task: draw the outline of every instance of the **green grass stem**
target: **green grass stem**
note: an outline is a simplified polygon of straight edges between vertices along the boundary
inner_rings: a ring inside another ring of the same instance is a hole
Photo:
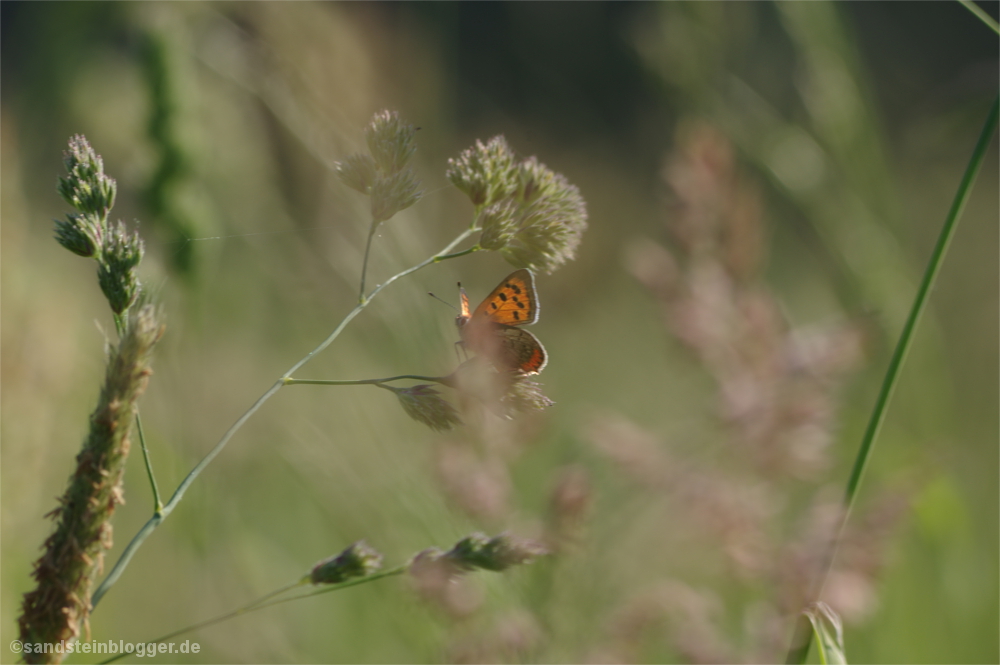
[[[959,0],[959,2],[997,34],[1000,34],[1000,24],[981,8],[971,0]]]
[[[145,438],[140,415],[137,408],[135,416],[135,421],[145,466],[150,483],[153,495],[154,511],[159,512],[162,508],[162,503],[157,484],[152,467],[150,455]]]
[[[910,348],[914,332],[926,305],[963,211],[996,129],[1000,107],[1000,96],[993,103],[940,233],[886,372],[848,481],[844,497],[844,504],[839,526],[820,571],[814,591],[810,595],[810,601],[817,601],[822,592],[844,528],[849,518],[876,439],[885,418],[887,408],[899,378],[900,371]],[[797,621],[792,643],[787,654],[786,663],[804,663],[812,640],[811,623],[801,614]]]
[[[376,287],[351,310],[324,341],[296,363],[286,372],[224,433],[222,437],[197,465],[187,475],[174,492],[169,501],[144,524],[126,547],[107,576],[94,593],[91,601],[92,607],[96,607],[105,594],[117,581],[138,549],[153,531],[160,525],[179,503],[187,489],[207,466],[224,448],[237,431],[279,390],[286,385],[285,381],[295,372],[332,343],[352,320],[384,289],[394,282],[427,266],[454,257],[448,253],[479,230],[474,224],[458,236],[439,252],[419,263],[391,277]]]
[[[366,245],[364,254],[360,281],[359,298],[359,302],[363,303],[365,299],[365,290],[367,270],[372,242],[375,234],[380,224],[373,221],[370,227],[366,242]]]
[[[386,383],[398,380],[409,380],[424,381],[442,383],[445,377],[435,377],[419,375],[412,375],[408,374],[379,379],[347,380],[309,380],[288,378],[284,380],[285,385],[360,385],[379,384]]]
[[[265,595],[238,609],[213,618],[190,625],[144,643],[160,643],[186,633],[213,625],[259,610],[279,604],[335,591],[384,578],[404,573],[408,568],[408,563],[391,569],[381,571],[362,577],[349,580],[338,584],[328,585],[309,592],[283,598],[275,598],[278,596],[308,583],[308,576],[294,583],[287,585]],[[114,662],[128,655],[123,652],[99,663],[103,665]]]

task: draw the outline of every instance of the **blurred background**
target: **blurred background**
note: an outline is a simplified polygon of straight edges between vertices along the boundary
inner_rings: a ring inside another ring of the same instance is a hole
[[[446,158],[500,133],[523,157],[534,156],[581,188],[591,219],[576,261],[537,280],[543,315],[533,330],[551,355],[540,381],[555,405],[539,415],[438,434],[407,418],[390,394],[367,387],[290,386],[268,402],[194,484],[177,510],[149,539],[92,617],[93,639],[139,642],[229,610],[300,577],[315,562],[363,538],[395,565],[428,546],[447,547],[471,531],[510,532],[545,541],[556,555],[504,574],[478,573],[437,594],[395,578],[261,611],[187,636],[204,648],[185,662],[747,662],[783,660],[793,616],[806,592],[894,343],[998,85],[997,36],[958,3],[2,3],[2,469],[0,643],[12,641],[30,573],[95,405],[112,324],[91,264],[54,243],[52,221],[68,211],[54,188],[69,135],[85,133],[120,187],[113,219],[136,220],[147,249],[141,276],[163,303],[168,322],[141,411],[160,487],[167,495],[241,413],[289,367],[322,340],[354,305],[368,221],[367,200],[335,179],[332,163],[364,147],[363,130],[373,113],[388,107],[419,128],[415,167],[427,195],[380,228],[368,273],[373,284],[431,255],[468,226],[473,207],[445,178]],[[852,662],[998,662],[998,168],[995,136],[896,392],[824,597],[844,618],[847,655]],[[498,255],[482,252],[426,268],[387,289],[297,378],[342,379],[448,373],[455,364],[453,311],[425,296],[428,290],[454,302],[459,279],[478,303],[511,269]],[[135,445],[106,568],[152,512],[151,492]]]

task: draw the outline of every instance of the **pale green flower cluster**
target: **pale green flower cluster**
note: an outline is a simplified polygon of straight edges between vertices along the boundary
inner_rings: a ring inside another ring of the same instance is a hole
[[[365,132],[369,153],[357,153],[336,164],[336,173],[344,184],[370,197],[372,221],[373,225],[377,225],[416,203],[424,193],[419,190],[419,182],[407,164],[416,149],[415,128],[403,122],[396,112],[382,111],[374,115]]]
[[[540,543],[527,539],[517,538],[505,532],[491,538],[481,533],[474,533],[457,542],[452,548],[445,553],[436,547],[423,551],[415,557],[411,565],[411,572],[418,575],[426,568],[445,565],[457,573],[480,569],[499,572],[516,565],[524,564],[549,553],[548,549]]]
[[[427,384],[421,384],[406,388],[398,388],[387,385],[381,385],[381,387],[391,390],[397,397],[405,412],[416,421],[421,422],[438,431],[446,431],[462,423],[455,408],[446,400],[442,397],[439,391]]]
[[[309,577],[310,582],[314,584],[337,584],[351,579],[370,575],[381,568],[383,559],[382,554],[362,541],[357,541],[338,554],[318,562],[311,571]]]
[[[455,159],[449,159],[448,179],[459,189],[468,196],[477,210],[477,224],[482,230],[479,248],[500,252],[508,262],[517,267],[551,272],[573,257],[587,224],[586,204],[577,187],[569,183],[565,177],[552,171],[534,157],[518,160],[505,139],[498,135],[485,144],[478,142]]]
[[[541,384],[522,375],[516,375],[510,382],[507,390],[500,402],[511,411],[521,412],[542,411],[555,403],[543,393]]]
[[[81,256],[95,259],[98,263],[99,283],[113,311],[120,316],[134,304],[141,290],[137,270],[144,253],[144,245],[137,232],[129,233],[123,221],[114,224],[108,223],[108,215],[116,197],[116,182],[104,174],[102,159],[91,147],[84,136],[78,135],[70,139],[69,148],[63,155],[68,175],[59,179],[58,192],[79,212],[67,214],[66,220],[56,220],[55,238],[63,247]]]

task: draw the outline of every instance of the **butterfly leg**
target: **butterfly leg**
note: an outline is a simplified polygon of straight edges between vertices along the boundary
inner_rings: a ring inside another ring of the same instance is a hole
[[[459,363],[463,363],[463,355],[465,360],[468,360],[468,354],[465,342],[463,341],[457,341],[454,345],[455,347],[456,357]],[[459,352],[459,347],[461,348],[461,352]]]

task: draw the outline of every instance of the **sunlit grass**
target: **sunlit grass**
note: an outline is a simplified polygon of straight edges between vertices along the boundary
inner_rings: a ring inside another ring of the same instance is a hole
[[[718,417],[713,377],[666,331],[657,302],[622,268],[636,235],[664,243],[658,177],[611,135],[576,136],[570,146],[531,117],[507,112],[470,119],[456,111],[454,71],[440,51],[441,36],[365,18],[361,7],[263,4],[244,9],[215,5],[121,7],[128,30],[168,32],[179,91],[178,138],[192,165],[180,193],[203,241],[193,242],[196,280],[174,275],[169,234],[161,232],[138,198],[157,164],[144,127],[149,100],[140,64],[98,37],[87,39],[114,61],[114,86],[85,54],[73,56],[88,73],[73,91],[74,127],[31,129],[30,108],[5,93],[3,160],[3,624],[10,638],[36,546],[47,536],[42,516],[67,479],[100,374],[103,334],[93,325],[101,306],[91,268],[72,265],[51,239],[49,219],[62,213],[52,189],[62,142],[71,131],[84,131],[122,171],[121,218],[140,218],[149,240],[149,282],[163,285],[169,324],[142,411],[161,489],[168,492],[256,397],[355,306],[367,231],[361,197],[338,184],[326,164],[359,148],[359,129],[391,92],[420,131],[418,173],[429,195],[379,229],[368,280],[373,285],[433,253],[469,223],[467,202],[440,176],[440,163],[480,137],[502,133],[579,184],[593,215],[576,262],[538,281],[543,310],[534,331],[552,357],[541,379],[555,404],[528,432],[524,448],[503,451],[508,481],[504,511],[472,513],[446,492],[439,465],[460,442],[411,422],[388,393],[365,387],[294,387],[267,404],[206,471],[94,613],[94,639],[146,639],[238,607],[295,577],[317,560],[363,537],[395,562],[431,545],[446,546],[474,529],[514,528],[536,533],[547,516],[554,487],[568,466],[583,469],[592,496],[573,545],[551,563],[478,582],[482,606],[462,622],[428,608],[398,578],[265,610],[197,632],[204,661],[430,662],[452,659],[490,645],[496,660],[511,658],[494,640],[501,634],[527,639],[522,661],[575,661],[610,652],[630,600],[668,576],[721,597],[718,626],[738,649],[746,647],[742,608],[769,598],[765,582],[732,583],[717,546],[686,533],[682,503],[652,498],[591,445],[593,416],[617,412],[652,432],[675,460],[743,473]],[[995,661],[996,578],[995,373],[995,279],[996,161],[991,151],[917,338],[861,491],[861,516],[876,489],[888,487],[912,498],[891,537],[872,612],[844,629],[849,661]],[[826,324],[844,315],[867,326],[866,366],[842,393],[831,466],[820,482],[838,499],[892,349],[989,100],[956,116],[962,101],[944,96],[920,118],[881,118],[860,135],[907,137],[906,127],[921,127],[922,145],[890,143],[881,158],[892,185],[864,190],[896,199],[896,221],[879,216],[844,183],[860,154],[813,135],[834,178],[814,191],[794,190],[769,139],[815,129],[795,96],[764,96],[771,108],[748,104],[731,77],[690,77],[700,88],[669,90],[668,107],[698,108],[737,145],[737,161],[764,191],[768,284],[794,324]],[[429,268],[380,296],[302,378],[370,378],[408,372],[440,376],[454,365],[454,312],[424,295],[428,290],[456,303],[455,281],[483,295],[510,269],[499,257],[472,256]],[[700,12],[739,31],[722,45],[729,63],[773,63],[757,28],[797,30],[790,53],[829,46],[810,37],[807,20],[770,23],[766,15],[808,10],[676,5],[644,7],[644,26],[683,25],[675,13]],[[126,471],[126,505],[116,514],[114,558],[151,510],[148,482],[137,456]],[[676,618],[653,621],[632,643],[641,662],[683,659],[667,631]],[[774,77],[817,85],[845,80],[805,65],[795,76],[775,68]],[[590,107],[559,107],[569,128]],[[797,481],[789,496],[798,501],[817,487]],[[804,524],[793,520],[775,527],[780,540]],[[563,64],[551,70],[555,81],[572,81]],[[671,123],[677,112],[661,110],[656,126]],[[682,62],[708,63],[681,51]]]

